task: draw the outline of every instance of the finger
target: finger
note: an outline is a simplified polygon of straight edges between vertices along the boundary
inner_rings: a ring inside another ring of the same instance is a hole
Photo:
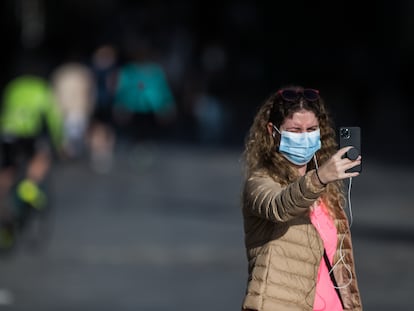
[[[348,173],[344,176],[347,176],[345,178],[355,177],[359,176],[360,173],[358,172],[351,172],[353,173]]]
[[[347,146],[345,147],[344,147],[337,151],[338,152],[334,155],[336,155],[340,157],[344,156],[350,149],[355,148],[352,146]]]
[[[336,161],[337,166],[337,170],[340,171],[344,171],[357,165],[361,163],[360,162],[359,160],[355,160],[353,161],[347,158],[348,157],[343,157]]]
[[[354,164],[354,165],[350,166],[353,167],[361,164],[362,158],[361,156],[358,156],[358,158],[354,160],[352,160],[345,156],[346,157],[342,157],[337,160],[338,165],[342,166]]]
[[[347,160],[347,163],[344,163],[343,167],[344,171],[348,171],[347,170],[357,166],[361,164],[361,161],[360,160],[356,160],[352,161],[347,159],[343,159],[343,160]]]
[[[352,164],[350,166],[349,164],[342,167],[340,172],[338,172],[338,177],[341,179],[343,179],[351,177],[357,176],[361,173],[358,171],[349,171],[355,166],[354,163],[350,163]]]

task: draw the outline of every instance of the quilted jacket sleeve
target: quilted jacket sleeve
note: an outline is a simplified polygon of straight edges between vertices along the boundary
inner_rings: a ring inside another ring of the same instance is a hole
[[[245,181],[243,197],[245,211],[261,218],[276,222],[286,222],[298,216],[303,215],[324,190],[326,188],[315,186],[311,180],[311,176],[314,172],[313,170],[308,172],[297,180],[286,187],[283,187],[267,175],[258,173],[253,175]]]

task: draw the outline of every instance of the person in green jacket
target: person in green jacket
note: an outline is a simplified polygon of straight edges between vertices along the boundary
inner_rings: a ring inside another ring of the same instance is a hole
[[[63,135],[61,114],[54,100],[47,80],[33,75],[22,75],[11,80],[4,88],[0,116],[1,160],[0,183],[0,193],[1,203],[8,196],[13,188],[19,206],[14,206],[14,210],[0,205],[2,222],[9,223],[17,219],[18,225],[22,225],[26,217],[26,209],[43,210],[47,205],[47,198],[43,188],[45,180],[50,169],[52,157],[52,152],[59,152],[61,147]]]

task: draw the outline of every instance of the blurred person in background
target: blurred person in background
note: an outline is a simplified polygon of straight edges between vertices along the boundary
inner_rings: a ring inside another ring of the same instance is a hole
[[[62,120],[60,112],[53,97],[48,81],[39,76],[29,74],[16,77],[7,84],[4,90],[0,115],[1,155],[0,188],[0,207],[1,217],[0,246],[4,249],[14,246],[16,229],[22,230],[32,214],[37,211],[43,212],[49,205],[46,184],[54,153],[60,154],[62,143]]]
[[[347,170],[361,163],[361,156],[355,162],[343,157],[350,147],[343,148],[338,151],[333,127],[323,101],[316,90],[293,86],[279,90],[269,97],[260,108],[255,117],[246,140],[245,152],[246,176],[242,198],[242,212],[244,221],[245,243],[249,266],[247,289],[242,306],[243,310],[325,310],[329,311],[346,310],[362,310],[360,296],[355,272],[353,252],[349,224],[344,209],[346,201],[343,191],[343,179],[354,177],[359,173],[346,173]]]
[[[116,85],[118,72],[118,50],[112,45],[106,44],[97,47],[92,56],[92,62],[91,66],[95,85],[96,95],[96,100],[94,106],[87,137],[87,141],[89,148],[91,166],[96,172],[103,173],[109,172],[112,166],[114,149],[116,140],[116,136],[113,127],[113,105]]]
[[[120,67],[115,94],[114,111],[114,120],[119,131],[123,138],[137,142],[153,140],[168,136],[170,128],[169,127],[176,118],[176,108],[174,98],[167,77],[163,68],[158,62],[154,60],[155,56],[152,48],[150,42],[144,40],[140,40],[132,44],[128,49],[130,59],[127,63]]]
[[[198,77],[193,77],[186,82],[186,93],[183,101],[191,110],[191,115],[194,120],[194,130],[188,133],[196,136],[197,141],[205,145],[219,145],[223,136],[225,123],[225,114],[222,100],[208,89],[210,88],[206,79],[201,78],[202,74],[199,74]]]
[[[193,113],[197,124],[198,134],[200,141],[205,144],[218,144],[224,133],[225,119],[225,113],[222,88],[225,84],[225,71],[227,64],[227,54],[223,46],[217,43],[208,43],[203,49],[201,53],[201,75],[202,77],[199,92],[193,104]]]
[[[64,155],[69,159],[77,159],[85,154],[86,140],[86,135],[95,101],[95,86],[92,71],[85,65],[76,61],[70,61],[56,68],[52,74],[51,79],[54,95],[63,117],[64,127],[64,142],[63,140]]]
[[[200,92],[197,97],[194,104],[194,115],[197,122],[198,134],[200,142],[204,144],[215,145],[219,144],[223,133],[224,122],[224,118],[223,105],[219,98],[210,93],[206,92]]]

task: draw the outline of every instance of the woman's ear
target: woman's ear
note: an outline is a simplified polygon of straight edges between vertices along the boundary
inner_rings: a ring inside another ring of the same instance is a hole
[[[273,127],[273,123],[272,122],[268,122],[267,127],[267,128],[269,135],[272,135],[270,136],[274,137],[274,133],[275,131]]]

